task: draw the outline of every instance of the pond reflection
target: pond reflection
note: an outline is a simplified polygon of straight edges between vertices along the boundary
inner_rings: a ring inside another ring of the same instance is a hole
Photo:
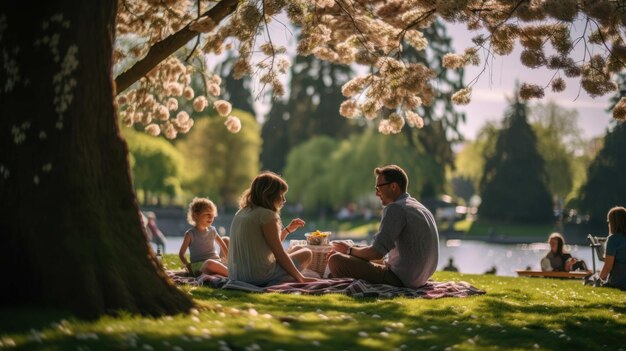
[[[540,270],[540,260],[549,251],[549,245],[545,243],[515,244],[500,244],[469,240],[450,239],[440,241],[440,252],[438,264],[438,270],[442,270],[449,262],[452,257],[454,264],[461,273],[478,274],[483,274],[495,267],[495,274],[503,276],[517,276],[516,270],[529,268],[533,270]],[[591,270],[593,264],[591,250],[588,246],[580,245],[566,245],[566,250],[576,257],[585,261]],[[166,253],[177,254],[182,242],[182,237],[168,237]],[[600,269],[603,264],[596,259],[596,268]]]

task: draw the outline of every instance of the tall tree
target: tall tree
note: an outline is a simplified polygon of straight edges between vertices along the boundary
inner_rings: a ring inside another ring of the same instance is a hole
[[[279,172],[283,169],[288,154],[291,149],[313,137],[323,135],[331,137],[345,136],[352,130],[350,120],[340,117],[337,111],[344,98],[341,93],[341,88],[352,76],[351,68],[346,65],[340,65],[320,60],[314,56],[297,56],[291,70],[289,97],[286,101],[279,100],[275,101],[267,117],[263,130],[264,145],[261,160],[264,168]],[[281,125],[287,127],[283,131],[279,130]]]
[[[486,158],[485,170],[481,182],[481,194],[482,200],[479,210],[480,219],[515,222],[541,222],[550,220],[552,216],[552,200],[547,185],[548,180],[545,170],[545,163],[538,151],[536,135],[527,121],[527,107],[516,94],[504,122],[504,126],[497,138],[494,154]]]
[[[165,195],[169,196],[171,201],[172,197],[179,194],[183,172],[184,160],[182,154],[169,142],[161,138],[155,138],[143,133],[137,132],[129,128],[124,128],[123,134],[127,143],[128,142],[131,161],[131,173],[133,177],[133,182],[135,190],[141,190],[143,195],[143,204],[148,205],[151,198],[156,198],[157,203],[161,203],[161,197]]]
[[[408,44],[404,46],[405,54],[407,58],[423,64],[438,73],[435,79],[439,90],[432,103],[420,106],[417,111],[424,121],[423,129],[409,128],[404,129],[407,137],[415,143],[421,144],[427,154],[432,155],[441,167],[441,175],[445,174],[445,167],[454,167],[454,156],[451,145],[462,138],[458,128],[460,123],[465,122],[465,114],[457,110],[456,106],[452,102],[452,95],[457,91],[463,88],[464,70],[460,69],[454,70],[443,66],[441,57],[452,50],[452,38],[448,35],[446,27],[441,21],[437,20],[423,30],[424,37],[428,42],[428,47],[424,50],[417,50]],[[437,192],[441,193],[443,184],[437,184]]]
[[[607,133],[604,139],[604,146],[599,152],[591,164],[588,170],[587,183],[581,188],[580,203],[580,208],[583,213],[589,214],[591,222],[600,223],[605,221],[607,212],[612,206],[623,205],[626,198],[626,184],[623,179],[626,172],[626,123],[622,122],[617,122],[613,129]]]
[[[267,117],[262,126],[262,134],[263,144],[260,155],[261,165],[264,170],[269,170],[280,173],[285,166],[287,155],[289,151],[289,141],[288,118],[289,114],[287,104],[281,101],[274,101]]]
[[[610,74],[624,69],[621,30],[622,3],[613,1],[589,2],[568,1],[514,2],[508,0],[424,3],[383,1],[351,2],[347,8],[341,2],[261,1],[176,1],[154,2],[127,0],[115,23],[116,1],[60,1],[38,3],[34,12],[32,2],[8,1],[0,2],[0,41],[4,62],[0,80],[4,84],[0,104],[0,130],[6,133],[0,142],[0,212],[0,234],[9,254],[0,257],[14,289],[2,292],[2,304],[28,301],[69,308],[92,316],[119,309],[153,314],[182,311],[191,305],[190,299],[170,285],[150,257],[141,229],[129,175],[125,145],[119,137],[112,98],[144,77],[143,83],[160,85],[156,95],[124,93],[117,102],[134,101],[125,111],[125,119],[148,125],[151,135],[164,130],[167,137],[188,129],[190,122],[184,118],[172,119],[159,95],[191,97],[187,67],[170,55],[204,32],[203,53],[222,52],[229,37],[239,41],[239,59],[235,65],[237,75],[253,74],[251,58],[258,49],[272,59],[282,51],[268,42],[256,46],[258,32],[267,28],[264,24],[285,9],[292,23],[304,29],[298,52],[335,63],[357,63],[372,68],[366,76],[349,82],[347,109],[362,108],[374,119],[382,107],[401,108],[404,103],[430,100],[434,90],[428,83],[435,73],[419,63],[400,63],[398,51],[402,38],[409,36],[423,49],[420,31],[438,16],[444,20],[466,22],[470,31],[483,29],[491,35],[475,37],[477,45],[490,47],[489,54],[509,55],[518,37],[527,50],[520,61],[530,67],[545,66],[579,78],[584,89],[595,97],[616,89]],[[115,79],[115,90],[111,80],[111,59],[120,60],[130,54],[112,50],[113,28],[120,34],[132,33],[139,41],[131,51],[137,62]],[[599,28],[583,34],[588,40],[571,41],[569,26],[579,14],[587,17]],[[614,48],[578,61],[572,59],[574,42]],[[475,47],[461,55],[444,56],[445,67],[462,67],[478,55]],[[277,75],[278,67],[267,65],[258,75],[272,86],[277,97],[283,90]],[[542,88],[528,84],[520,89],[525,97],[541,97]],[[468,103],[472,89],[464,88],[451,97],[457,103]],[[614,118],[626,119],[626,97],[614,107]],[[542,48],[549,41],[558,54],[546,59]],[[61,245],[52,242],[54,235],[38,235],[44,231],[62,237]],[[402,116],[395,115],[393,129],[400,129]],[[563,80],[554,80],[553,88],[563,89]],[[199,109],[208,102],[201,99],[193,107]],[[33,225],[32,214],[38,214],[39,223]],[[364,93],[364,101],[351,99]],[[156,126],[153,107],[158,109]]]
[[[147,314],[176,313],[192,307],[191,299],[170,282],[149,249],[139,217],[139,210],[132,187],[127,158],[127,146],[120,137],[113,100],[114,90],[111,76],[113,32],[117,1],[82,2],[58,1],[39,3],[33,12],[31,3],[10,1],[0,4],[0,45],[11,70],[0,70],[0,81],[4,82],[4,88],[0,93],[0,131],[13,131],[12,137],[0,138],[0,214],[0,235],[5,252],[0,257],[10,289],[1,289],[0,305],[27,304],[46,305],[70,310],[87,317],[120,310]]]
[[[248,75],[237,80],[234,76],[233,66],[236,60],[233,56],[229,56],[225,61],[223,61],[218,70],[219,74],[223,78],[222,82],[224,87],[222,90],[223,97],[231,103],[234,108],[249,113],[253,116],[256,116],[256,112],[254,106],[254,99],[252,93],[251,79]]]
[[[237,134],[223,133],[224,118],[217,116],[206,116],[197,120],[197,124],[184,140],[177,143],[177,147],[185,157],[186,173],[189,178],[185,185],[186,189],[195,195],[205,194],[224,206],[232,208],[237,207],[239,195],[259,172],[259,155],[261,143],[259,126],[254,117],[248,113],[234,109],[232,114],[238,116],[241,122],[241,129]]]
[[[331,159],[333,153],[337,151],[339,142],[337,139],[326,136],[316,136],[301,144],[293,148],[288,156],[288,161],[284,171],[285,178],[289,183],[289,198],[300,204],[307,210],[316,210],[320,208],[331,206],[330,195],[338,190],[334,187],[334,173],[331,168],[337,166]]]
[[[452,174],[453,178],[467,179],[471,180],[474,189],[478,191],[485,169],[485,155],[493,155],[498,134],[501,128],[498,123],[488,122],[478,131],[475,141],[468,140],[463,143],[463,147],[457,154],[455,160],[455,168]]]
[[[538,141],[538,149],[545,161],[546,169],[549,181],[548,185],[551,193],[558,204],[562,205],[566,197],[572,192],[576,176],[573,171],[577,156],[582,154],[584,142],[581,131],[578,125],[578,114],[576,110],[563,108],[551,100],[544,104],[539,103],[530,109],[531,124],[535,131]]]

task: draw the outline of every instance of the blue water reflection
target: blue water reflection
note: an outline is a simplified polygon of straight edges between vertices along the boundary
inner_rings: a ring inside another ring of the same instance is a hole
[[[549,251],[548,243],[516,244],[498,244],[467,240],[441,240],[440,245],[440,254],[438,266],[439,271],[446,266],[450,257],[454,258],[454,264],[461,273],[482,274],[496,266],[496,275],[509,276],[516,276],[516,270],[529,267],[534,270],[540,270],[539,260]],[[591,250],[588,246],[566,245],[566,249],[575,257],[585,260],[589,268],[592,269],[592,257]],[[168,242],[166,248],[166,253],[177,254],[182,242],[182,237],[168,237]],[[602,263],[596,260],[597,269],[601,268]]]

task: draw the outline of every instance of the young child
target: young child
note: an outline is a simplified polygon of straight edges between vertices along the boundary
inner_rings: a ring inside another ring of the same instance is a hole
[[[200,273],[221,275],[227,277],[228,275],[228,269],[222,262],[215,248],[215,240],[219,244],[222,256],[227,258],[228,246],[225,237],[223,240],[212,225],[217,213],[217,209],[214,203],[206,198],[194,198],[189,206],[187,217],[188,223],[194,226],[185,232],[183,241],[178,255],[190,274],[199,275]],[[187,248],[189,248],[191,263],[187,262],[186,255]]]

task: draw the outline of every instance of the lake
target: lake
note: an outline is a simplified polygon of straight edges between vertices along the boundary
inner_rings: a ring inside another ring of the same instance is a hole
[[[545,243],[517,244],[499,244],[470,240],[440,240],[439,270],[446,266],[450,257],[454,258],[454,264],[461,273],[478,274],[484,273],[494,266],[496,267],[496,275],[509,276],[517,276],[515,270],[524,269],[529,266],[534,270],[540,270],[540,261],[549,249],[549,245]],[[566,249],[575,257],[584,260],[592,270],[592,256],[590,247],[582,245],[566,245]],[[166,248],[166,253],[177,254],[184,237],[178,236],[167,237],[168,241]],[[603,263],[596,259],[596,269],[601,269]]]

